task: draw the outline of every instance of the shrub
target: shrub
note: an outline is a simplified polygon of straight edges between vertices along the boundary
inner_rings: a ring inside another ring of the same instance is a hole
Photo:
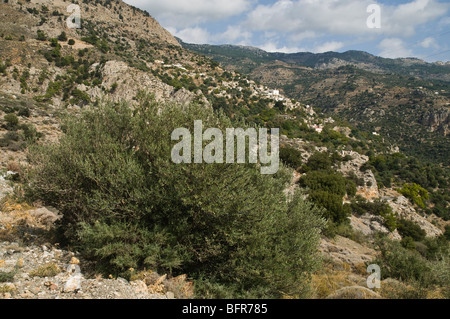
[[[367,213],[369,214],[383,217],[385,226],[392,232],[397,228],[397,217],[387,202],[377,199],[373,202],[369,202],[364,197],[358,196],[352,200],[351,205],[352,213],[358,216],[363,215]]]
[[[16,273],[15,271],[8,272],[0,271],[0,281],[1,283],[6,282],[13,282],[14,278],[14,277]]]
[[[381,268],[381,274],[383,279],[388,278],[393,278],[410,282],[417,282],[424,285],[428,284],[432,281],[430,271],[430,265],[418,252],[409,250],[403,247],[401,243],[388,240],[388,239],[378,240],[378,246],[380,253],[376,259],[371,263],[379,265]]]
[[[47,37],[44,31],[40,30],[38,30],[37,33],[37,39],[40,41],[46,41],[47,39]]]
[[[351,210],[350,206],[346,204],[344,205],[342,200],[342,196],[331,193],[324,191],[317,190],[310,193],[310,199],[315,203],[321,207],[326,209],[325,217],[329,220],[333,221],[334,223],[339,224],[348,222],[348,218],[351,214]]]
[[[426,236],[426,232],[418,225],[414,222],[409,220],[404,219],[400,219],[398,222],[398,230],[401,236],[404,237],[409,237],[416,241],[422,241]]]
[[[302,163],[302,152],[294,148],[287,146],[283,146],[285,147],[280,147],[280,159],[287,165],[294,169],[297,169],[301,167]]]
[[[7,65],[2,63],[0,60],[0,74],[1,72],[4,76],[5,75],[7,74],[6,69],[7,69]]]
[[[332,161],[329,155],[325,152],[315,152],[309,159],[306,165],[305,164],[302,171],[307,172],[313,170],[327,170],[331,169],[332,163]]]
[[[4,116],[4,121],[5,119],[6,123],[8,129],[12,129],[16,128],[19,122],[19,120],[17,116],[13,113],[10,113]]]
[[[75,40],[73,39],[69,39],[68,42],[68,44],[72,46],[75,45]]]
[[[68,40],[67,37],[66,33],[63,31],[58,37],[58,39],[59,41],[64,42]]]
[[[60,222],[60,232],[66,242],[76,246],[86,257],[97,261],[98,267],[108,273],[123,274],[131,267],[136,269],[149,268],[174,275],[187,273],[197,280],[196,286],[204,295],[217,296],[221,290],[231,297],[281,297],[283,293],[295,296],[304,296],[307,290],[307,277],[317,263],[316,252],[320,230],[325,225],[315,208],[303,200],[299,193],[289,203],[283,191],[291,176],[282,169],[276,176],[261,175],[257,165],[203,164],[173,164],[170,154],[173,144],[169,138],[175,128],[184,127],[193,130],[194,120],[202,119],[205,127],[231,128],[231,121],[222,115],[216,116],[212,110],[199,105],[190,105],[183,109],[175,105],[162,105],[142,93],[134,110],[124,103],[116,104],[100,103],[97,109],[84,111],[80,117],[70,117],[64,125],[65,132],[58,145],[34,146],[29,157],[34,167],[26,176],[27,194],[31,199],[40,197],[46,204],[56,206],[64,216]]]
[[[50,263],[39,267],[31,271],[29,274],[32,277],[53,277],[60,273],[61,269],[54,263]]]
[[[338,173],[330,170],[326,171],[320,170],[322,171],[314,171],[310,172],[302,177],[299,182],[302,187],[306,187],[314,191],[326,191],[340,196],[341,200],[345,195],[347,191],[347,180]]]
[[[408,183],[403,186],[403,188],[399,190],[399,193],[403,194],[404,196],[408,198],[415,204],[421,208],[425,208],[425,201],[429,199],[429,194],[427,190],[423,188],[419,185],[415,183],[409,184],[411,183]]]

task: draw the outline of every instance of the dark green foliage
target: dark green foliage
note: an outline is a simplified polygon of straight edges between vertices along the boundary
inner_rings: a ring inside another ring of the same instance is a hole
[[[342,175],[331,170],[322,170],[318,171],[313,171],[303,176],[300,180],[300,184],[302,187],[306,187],[314,191],[325,191],[334,194],[339,195],[342,199],[347,192],[347,183],[351,182],[343,177]]]
[[[0,283],[7,282],[12,282],[14,281],[14,277],[16,273],[16,271],[7,272],[1,271],[0,272]]]
[[[398,230],[401,236],[404,237],[410,237],[416,241],[421,241],[425,239],[426,233],[421,227],[414,222],[409,220],[404,219],[400,219],[398,222]]]
[[[37,32],[37,39],[40,41],[46,41],[47,39],[47,37],[45,33],[43,32],[45,31],[39,30]]]
[[[43,136],[41,132],[38,132],[33,124],[22,124],[20,127],[20,128],[23,132],[23,133],[25,140],[25,141],[32,142],[32,143],[37,141]]]
[[[6,72],[7,66],[0,61],[0,73],[4,75],[5,75],[8,73]]]
[[[171,133],[175,128],[184,127],[193,130],[194,120],[202,119],[205,127],[231,128],[231,122],[223,116],[216,117],[210,109],[191,104],[182,110],[179,106],[162,105],[142,95],[139,104],[133,111],[125,104],[114,105],[101,103],[95,111],[86,110],[79,118],[69,118],[64,125],[65,134],[59,144],[35,148],[31,153],[31,162],[37,167],[27,174],[27,193],[30,198],[41,198],[46,204],[56,206],[64,214],[59,227],[66,241],[75,246],[88,258],[96,260],[98,267],[108,273],[123,274],[131,267],[136,269],[149,268],[174,275],[185,273],[198,280],[196,285],[203,296],[216,296],[225,290],[229,297],[278,298],[284,293],[300,297],[305,295],[308,275],[314,268],[320,229],[324,222],[319,216],[319,212],[297,194],[292,202],[287,202],[283,190],[290,177],[283,169],[276,176],[263,176],[256,165],[200,164],[175,165],[171,160]]]
[[[309,159],[306,165],[303,166],[302,171],[304,172],[322,170],[330,170],[333,163],[329,154],[325,152],[315,152]]]
[[[73,39],[69,39],[68,42],[69,46],[70,44],[71,46],[75,44],[75,40]]]
[[[381,274],[383,279],[389,278],[393,278],[407,281],[418,282],[422,284],[429,283],[431,274],[430,273],[431,269],[426,259],[422,258],[418,252],[405,249],[399,242],[392,242],[386,239],[378,242],[380,254],[373,262],[381,267]]]
[[[348,222],[348,218],[352,212],[348,204],[343,204],[342,196],[331,193],[324,191],[316,190],[318,191],[312,191],[309,195],[311,200],[318,205],[326,209],[325,217],[330,220],[337,224],[345,223]]]
[[[450,251],[448,242],[440,238],[432,239],[428,239],[423,242],[415,242],[413,238],[409,237],[405,237],[401,242],[393,241],[383,237],[379,237],[376,241],[378,249],[380,253],[376,259],[371,262],[380,266],[382,279],[391,278],[398,279],[417,288],[429,288],[433,289],[436,285],[442,287],[445,295],[449,294],[448,284],[450,279]]]
[[[352,213],[358,216],[366,214],[374,215],[383,217],[385,225],[390,231],[394,231],[397,227],[397,218],[391,207],[384,201],[377,199],[372,202],[367,201],[366,199],[360,196],[358,196],[352,200],[351,205]]]
[[[280,159],[288,166],[294,169],[298,169],[301,167],[302,163],[302,152],[292,147],[286,146],[282,147],[280,147]]]
[[[19,121],[18,117],[13,113],[10,113],[4,116],[4,120],[6,121],[6,125],[7,129],[11,130],[17,128]]]
[[[86,92],[78,90],[79,89],[74,89],[72,92],[73,99],[71,99],[71,102],[72,104],[81,105],[83,106],[89,104],[91,101],[89,96]]]
[[[448,225],[445,227],[445,231],[444,236],[449,242],[450,240],[450,225]]]
[[[64,31],[58,36],[58,40],[62,42],[64,42],[68,40],[66,33]]]
[[[344,178],[341,174],[334,171],[331,168],[333,164],[342,158],[336,154],[330,154],[317,152],[311,156],[306,164],[302,166],[301,170],[308,173],[303,175],[299,182],[300,186],[309,189],[309,194],[312,201],[321,207],[325,208],[327,213],[327,218],[337,224],[346,223],[351,213],[351,207],[347,204],[343,205],[343,199],[346,194],[350,197],[356,195],[356,183],[352,180],[348,178]]]

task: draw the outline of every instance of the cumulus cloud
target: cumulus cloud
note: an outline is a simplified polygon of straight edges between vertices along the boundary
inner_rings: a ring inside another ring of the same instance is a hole
[[[218,36],[219,40],[220,40],[227,43],[235,43],[244,44],[252,38],[252,33],[247,30],[244,30],[241,26],[237,25],[238,26],[230,26],[232,25],[228,26],[226,31]]]
[[[424,39],[420,44],[423,48],[433,48],[438,49],[440,46],[437,44],[436,39],[435,39],[432,37],[428,37]]]
[[[405,4],[397,5],[390,5],[380,4],[382,25],[381,29],[371,29],[367,27],[367,21],[371,13],[367,12],[367,7],[375,2],[371,0],[323,0],[319,1],[307,0],[279,0],[272,4],[259,5],[248,14],[245,24],[251,29],[261,31],[289,32],[295,34],[307,31],[337,35],[344,35],[383,34],[392,36],[407,35],[413,35],[418,26],[438,18],[444,16],[450,7],[450,3],[444,3],[433,0],[415,0]]]
[[[307,49],[303,48],[296,47],[280,46],[276,43],[274,42],[268,41],[258,47],[267,52],[273,52],[290,53],[294,53],[307,51]]]
[[[343,47],[344,45],[344,43],[336,41],[331,41],[322,44],[318,46],[313,50],[315,54],[316,53],[322,53],[332,51],[337,51]]]
[[[229,0],[225,1],[221,0],[162,0],[124,0],[129,4],[147,10],[152,16],[157,17],[164,26],[175,28],[185,28],[195,26],[201,23],[213,21],[220,21],[240,14],[246,11],[250,6],[252,0]]]
[[[184,42],[187,43],[200,44],[204,44],[209,43],[209,42],[211,38],[211,34],[205,29],[199,27],[195,27],[193,28],[186,28],[179,30],[177,30],[173,28],[168,28],[168,31],[175,36],[179,38]]]
[[[378,47],[382,50],[379,55],[386,58],[404,58],[413,56],[413,53],[411,49],[407,48],[405,43],[402,39],[396,38],[387,38],[383,40],[382,40]]]

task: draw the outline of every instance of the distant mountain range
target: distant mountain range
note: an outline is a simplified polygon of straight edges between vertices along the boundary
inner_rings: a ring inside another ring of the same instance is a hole
[[[188,44],[178,39],[181,45],[186,48],[213,58],[223,64],[232,66],[241,71],[247,73],[251,73],[254,69],[262,64],[278,61],[299,66],[323,70],[348,65],[353,65],[361,69],[372,72],[388,74],[393,73],[410,76],[415,76],[427,79],[441,80],[450,82],[450,62],[442,62],[428,63],[422,60],[415,58],[405,58],[393,59],[378,57],[366,52],[353,50],[342,53],[333,52],[319,53],[302,52],[289,54],[287,53],[271,53],[254,47],[230,45],[208,45]]]
[[[184,48],[203,54],[222,64],[224,68],[240,71],[255,80],[274,89],[279,89],[287,96],[311,105],[325,114],[335,116],[371,134],[377,131],[399,146],[403,152],[426,160],[441,163],[449,167],[450,142],[449,138],[450,108],[450,62],[429,63],[415,58],[391,59],[379,57],[360,51],[349,51],[344,53],[328,52],[319,54],[309,53],[270,53],[258,48],[228,45],[206,45],[186,44],[178,39]]]

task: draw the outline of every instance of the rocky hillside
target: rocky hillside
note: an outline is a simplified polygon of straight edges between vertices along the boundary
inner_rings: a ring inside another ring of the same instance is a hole
[[[133,271],[128,280],[100,275],[91,262],[55,241],[54,224],[60,217],[57,209],[40,202],[28,203],[22,196],[22,175],[28,164],[27,153],[32,145],[57,143],[64,130],[60,120],[68,114],[76,115],[84,108],[95,107],[104,99],[116,102],[125,100],[133,106],[142,90],[151,93],[159,100],[186,104],[192,102],[221,111],[237,122],[243,119],[254,125],[281,128],[281,159],[292,171],[293,177],[287,191],[303,187],[306,196],[323,209],[331,221],[319,247],[325,260],[323,268],[313,276],[313,297],[398,297],[401,293],[418,291],[393,275],[386,282],[387,291],[372,291],[365,288],[366,269],[381,253],[376,239],[381,236],[427,256],[446,231],[449,203],[448,192],[449,176],[441,167],[421,163],[400,153],[398,148],[419,136],[411,135],[412,128],[419,133],[422,143],[441,159],[448,153],[448,92],[446,84],[413,80],[405,87],[403,75],[386,75],[387,66],[374,57],[361,58],[362,54],[342,55],[338,60],[330,56],[275,56],[258,49],[229,47],[222,66],[204,55],[185,49],[146,12],[128,5],[119,0],[87,1],[80,2],[82,29],[69,29],[66,23],[68,2],[39,0],[22,1],[10,0],[0,5],[0,172],[0,297],[12,298],[191,298],[194,294],[189,274],[174,277],[158,275],[156,271]],[[414,194],[403,192],[404,184],[420,183],[430,195],[421,206]],[[352,124],[366,118],[361,130],[349,123],[328,117],[335,112],[353,115],[348,119]],[[399,121],[391,115],[400,110],[398,117],[411,123],[411,127],[396,126],[401,132],[381,121]],[[437,77],[440,69],[426,66],[430,78]],[[217,48],[211,46],[205,54],[217,57]],[[348,66],[351,57],[363,70]],[[406,112],[403,107],[410,105],[421,112]],[[236,69],[249,71],[250,76],[240,73]],[[405,65],[399,62],[397,67],[404,70]]]
[[[266,85],[280,89],[287,95],[312,106],[324,113],[338,117],[369,133],[377,132],[399,145],[402,151],[428,161],[432,161],[449,166],[448,157],[450,150],[448,136],[449,132],[450,82],[450,67],[448,63],[429,63],[416,59],[387,59],[374,56],[364,52],[352,51],[341,53],[328,52],[323,54],[301,53],[290,54],[270,53],[257,49],[245,47],[226,46],[193,45],[180,42],[183,46],[213,58],[228,68],[240,70]]]

